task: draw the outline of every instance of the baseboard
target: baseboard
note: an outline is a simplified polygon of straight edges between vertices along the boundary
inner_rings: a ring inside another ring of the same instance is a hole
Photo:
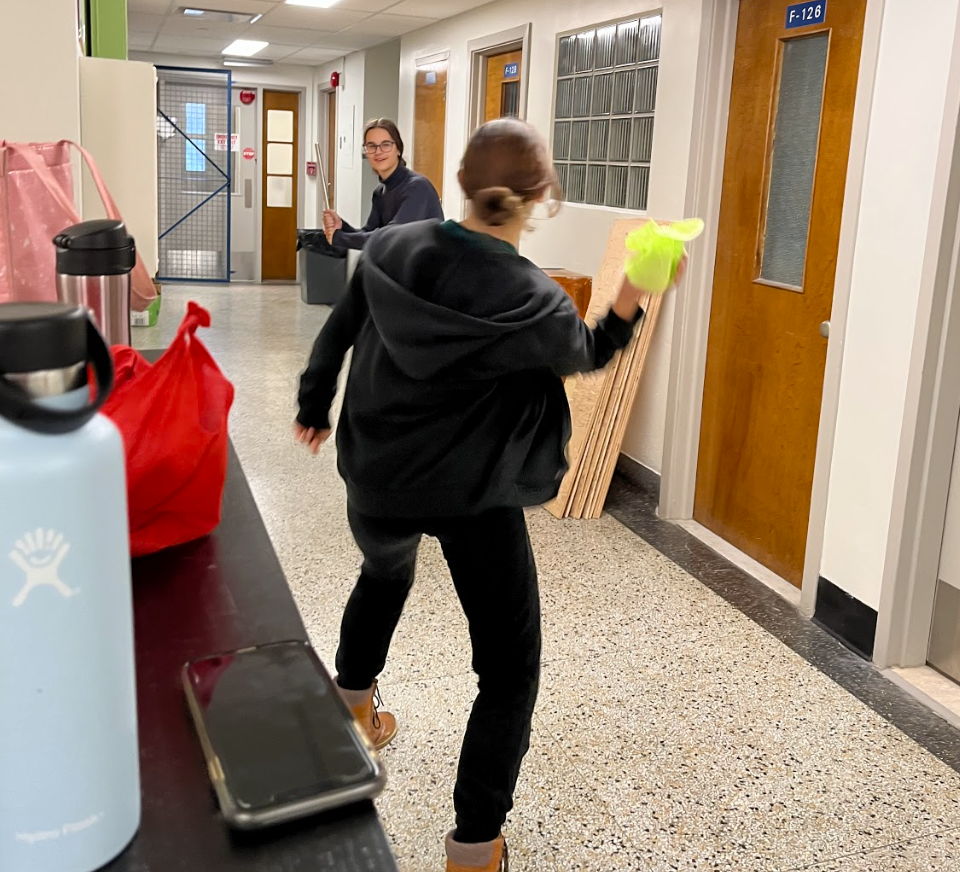
[[[868,660],[872,658],[874,647],[878,615],[877,611],[871,608],[844,591],[827,579],[820,577],[818,585],[816,609],[813,621],[851,650]]]
[[[643,464],[624,454],[619,454],[616,471],[633,484],[647,491],[659,493],[660,475]]]

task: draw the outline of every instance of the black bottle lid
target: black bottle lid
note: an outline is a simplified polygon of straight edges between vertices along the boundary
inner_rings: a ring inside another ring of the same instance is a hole
[[[71,226],[55,237],[53,241],[57,248],[57,272],[65,275],[88,276],[121,275],[131,273],[136,261],[136,252],[134,240],[129,234],[123,222],[119,220],[99,219],[84,222]]]
[[[0,303],[0,375],[32,373],[47,370],[65,369],[86,361],[88,357],[88,337],[89,317],[83,307],[59,303]]]

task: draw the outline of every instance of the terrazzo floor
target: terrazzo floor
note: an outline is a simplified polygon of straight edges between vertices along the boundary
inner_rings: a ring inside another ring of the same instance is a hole
[[[611,517],[595,522],[560,522],[536,509],[529,514],[544,603],[544,671],[533,742],[508,828],[514,872],[717,870],[764,872],[810,869],[832,872],[960,870],[960,775]],[[358,556],[346,525],[344,493],[330,445],[315,459],[293,443],[290,433],[297,376],[328,309],[301,305],[297,287],[281,286],[216,288],[167,286],[159,327],[134,331],[139,348],[163,347],[172,337],[190,298],[210,309],[214,325],[200,335],[237,387],[231,435],[313,641],[326,663],[333,663],[339,618],[357,570]],[[439,549],[429,540],[422,551],[418,578],[381,683],[386,706],[400,718],[401,734],[384,756],[391,782],[378,805],[403,872],[442,870],[442,837],[453,821],[451,794],[459,744],[475,689],[467,633]]]

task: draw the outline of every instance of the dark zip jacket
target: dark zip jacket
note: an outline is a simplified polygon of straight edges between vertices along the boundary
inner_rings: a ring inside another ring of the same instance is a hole
[[[334,234],[333,244],[342,248],[363,249],[377,230],[392,224],[404,224],[430,219],[443,220],[443,213],[439,197],[431,182],[423,176],[413,172],[404,165],[400,165],[374,192],[371,212],[364,227],[359,231],[344,221],[343,227]]]
[[[470,516],[492,508],[538,505],[554,497],[568,467],[565,452],[571,433],[570,414],[561,376],[603,368],[630,340],[634,326],[611,312],[591,330],[559,286],[507,244],[463,229],[459,224],[424,222],[383,230],[368,245],[348,291],[319,334],[300,385],[298,422],[305,427],[326,428],[344,355],[354,349],[337,432],[338,464],[352,507],[365,514],[382,517]]]

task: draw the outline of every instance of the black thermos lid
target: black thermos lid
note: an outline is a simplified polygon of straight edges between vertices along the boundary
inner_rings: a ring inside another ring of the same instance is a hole
[[[60,303],[0,303],[0,376],[12,373],[18,374],[69,368],[88,359],[88,315],[83,307]]]
[[[71,226],[55,237],[53,241],[57,248],[57,270],[59,274],[81,276],[121,275],[131,273],[136,261],[135,243],[121,220],[99,219],[84,222]]]

